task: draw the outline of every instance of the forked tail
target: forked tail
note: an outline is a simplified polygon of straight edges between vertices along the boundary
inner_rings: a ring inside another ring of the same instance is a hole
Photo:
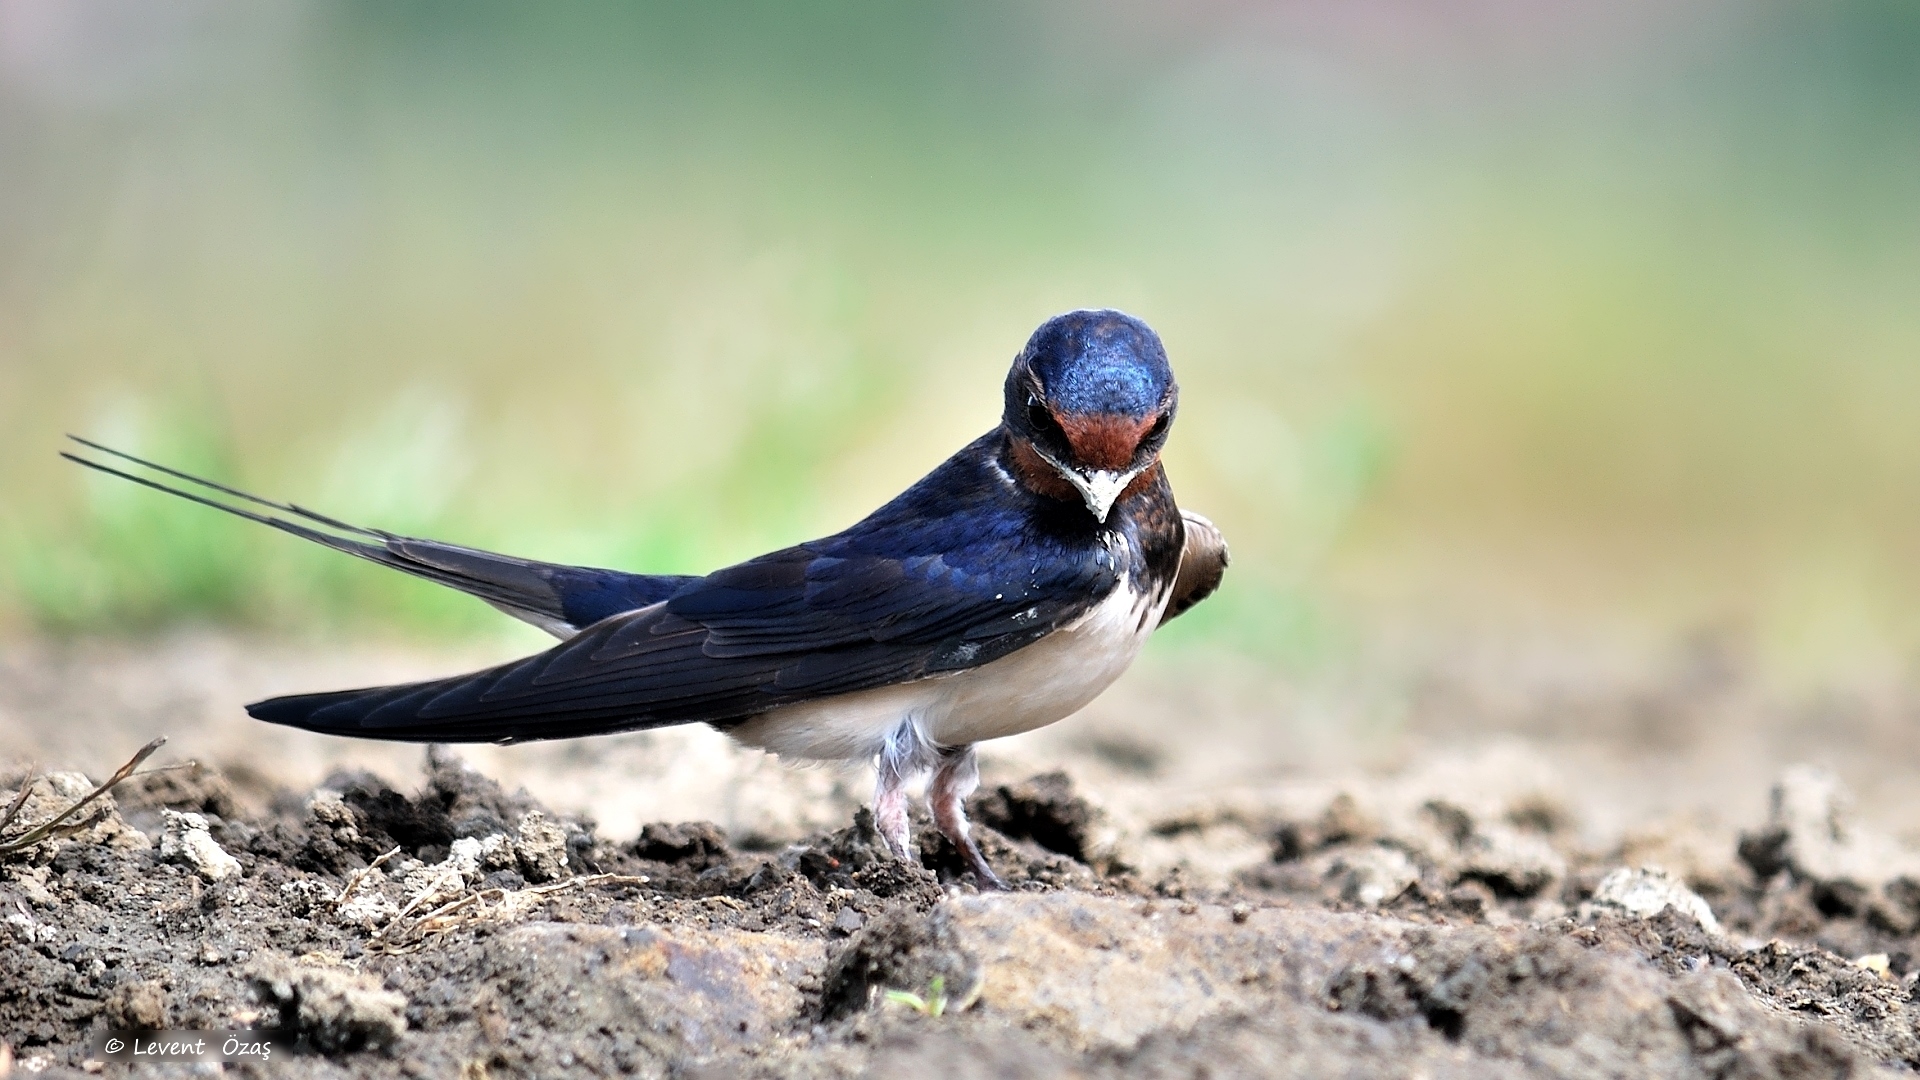
[[[74,443],[244,503],[292,516],[293,520],[257,511],[63,451],[61,456],[77,464],[287,532],[324,546],[465,592],[563,639],[607,617],[662,601],[695,577],[669,575],[642,575],[613,570],[545,563],[353,525],[289,503],[275,502],[72,435]]]

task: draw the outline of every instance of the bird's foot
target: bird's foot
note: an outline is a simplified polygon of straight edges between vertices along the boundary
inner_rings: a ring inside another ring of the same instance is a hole
[[[969,836],[963,835],[958,842],[981,890],[1001,892],[1010,891],[1010,887],[992,868],[975,842]]]
[[[935,823],[941,833],[961,851],[982,890],[1007,891],[1009,887],[992,868],[972,837],[964,806],[965,797],[976,789],[979,781],[977,765],[972,745],[944,750],[931,782],[928,795]]]

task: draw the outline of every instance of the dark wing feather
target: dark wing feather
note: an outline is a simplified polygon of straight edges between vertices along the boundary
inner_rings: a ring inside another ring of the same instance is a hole
[[[615,614],[659,602],[696,577],[669,575],[640,575],[611,570],[546,563],[355,526],[294,505],[275,502],[70,435],[79,444],[248,503],[289,514],[310,524],[253,511],[68,453],[61,455],[78,464],[269,526],[322,545],[468,593],[512,615],[563,637]]]
[[[1170,599],[1160,621],[1161,626],[1210,596],[1218,587],[1230,562],[1228,546],[1221,531],[1206,517],[1190,511],[1182,511],[1185,538],[1180,561]]]
[[[396,740],[461,742],[548,739],[691,722],[728,724],[784,705],[966,669],[995,660],[1076,619],[1118,584],[1122,571],[1107,548],[1089,538],[1049,534],[1023,510],[994,501],[998,492],[981,463],[983,439],[863,523],[842,534],[754,559],[691,582],[659,605],[609,618],[542,654],[476,673],[422,684],[273,699],[248,707],[256,718],[318,731]]]

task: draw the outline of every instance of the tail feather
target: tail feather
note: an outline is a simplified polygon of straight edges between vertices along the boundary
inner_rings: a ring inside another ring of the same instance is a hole
[[[295,520],[260,512],[63,451],[61,456],[77,464],[295,535],[312,542],[468,593],[563,639],[608,616],[661,601],[695,578],[673,575],[639,575],[619,571],[545,563],[358,526],[288,503],[276,502],[84,439],[68,436],[82,446],[247,503],[301,519]]]
[[[632,718],[632,708],[603,705],[557,710],[539,717],[432,719],[423,714],[444,695],[468,692],[472,675],[420,683],[276,697],[246,705],[248,714],[258,720],[319,733],[387,741],[447,743],[509,743],[595,735],[682,722]]]

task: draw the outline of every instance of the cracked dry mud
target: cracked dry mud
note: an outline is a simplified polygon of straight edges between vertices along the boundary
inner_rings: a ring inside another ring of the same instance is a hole
[[[972,802],[986,849],[1014,887],[1009,894],[976,893],[954,853],[924,824],[920,866],[889,860],[863,811],[843,827],[778,847],[743,848],[708,822],[658,823],[623,841],[502,786],[437,750],[405,792],[366,772],[340,771],[309,792],[241,784],[202,768],[144,774],[122,785],[78,835],[39,845],[0,866],[0,1028],[17,1074],[81,1075],[90,1034],[110,1028],[277,1026],[301,1033],[299,1056],[227,1071],[325,1076],[840,1076],[1457,1077],[1868,1077],[1920,1067],[1919,870],[1901,848],[1852,823],[1838,783],[1813,769],[1782,774],[1768,816],[1737,836],[1669,830],[1594,851],[1565,808],[1536,793],[1489,807],[1392,782],[1348,784],[1307,814],[1254,807],[1121,827],[1058,772],[985,788]],[[1142,857],[1147,845],[1224,829],[1261,837],[1267,854],[1221,878]],[[81,776],[59,773],[34,781],[21,820],[43,818],[89,787]],[[0,792],[16,791],[26,770],[0,771]],[[143,1066],[140,1075],[189,1074],[192,1066]]]

